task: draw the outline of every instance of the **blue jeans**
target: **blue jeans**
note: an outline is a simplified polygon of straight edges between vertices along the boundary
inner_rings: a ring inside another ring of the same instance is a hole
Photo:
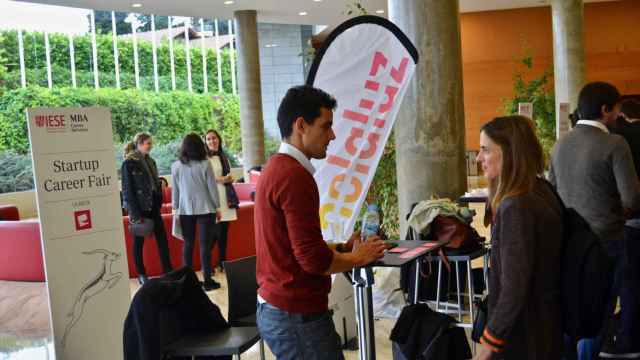
[[[329,312],[312,316],[290,313],[279,309],[267,303],[257,305],[257,323],[260,334],[278,360],[298,359],[303,360],[345,360],[340,345],[340,338],[336,331],[331,316]]]

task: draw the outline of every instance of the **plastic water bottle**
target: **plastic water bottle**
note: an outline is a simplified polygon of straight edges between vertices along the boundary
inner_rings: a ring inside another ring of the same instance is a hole
[[[367,206],[367,210],[362,220],[362,225],[361,238],[364,240],[371,236],[378,235],[380,228],[380,222],[379,209],[376,204],[370,204]]]

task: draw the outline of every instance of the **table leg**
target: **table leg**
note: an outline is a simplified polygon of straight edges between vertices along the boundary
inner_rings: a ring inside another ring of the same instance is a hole
[[[459,265],[458,261],[455,261],[456,273],[455,271],[456,281],[457,302],[458,306],[458,321],[461,322],[462,320],[462,310],[461,295],[460,282]]]
[[[436,302],[436,307],[435,311],[438,312],[440,311],[440,295],[441,287],[442,267],[442,259],[438,259],[438,276],[437,281]]]
[[[467,263],[467,277],[469,296],[469,305],[470,321],[472,328],[475,321],[474,310],[474,295],[473,280],[472,273],[471,262],[470,259]],[[472,348],[474,355],[476,351],[476,346],[475,342],[472,342]]]
[[[419,298],[419,294],[420,286],[419,288],[420,280],[420,258],[417,258],[415,262],[415,266],[416,270],[415,274],[414,295],[413,304],[418,304]]]
[[[353,270],[353,281],[356,298],[356,312],[358,325],[359,347],[359,360],[376,360],[375,347],[374,320],[373,315],[372,286],[374,282],[372,268],[359,268]]]

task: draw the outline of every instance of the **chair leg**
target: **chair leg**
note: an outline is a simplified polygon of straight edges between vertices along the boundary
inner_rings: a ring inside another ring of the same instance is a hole
[[[483,273],[485,285],[485,292],[488,293],[489,291],[488,273],[489,261],[490,257],[489,256],[490,253],[487,251],[484,256],[483,267]]]
[[[262,338],[259,343],[260,349],[260,356],[261,360],[265,360],[265,350],[264,341]]]

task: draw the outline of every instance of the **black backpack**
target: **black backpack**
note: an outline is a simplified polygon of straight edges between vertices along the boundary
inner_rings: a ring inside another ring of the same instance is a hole
[[[563,214],[564,240],[562,258],[563,263],[561,283],[564,332],[573,340],[596,337],[601,329],[611,289],[613,268],[605,249],[600,240],[583,217],[572,208],[567,208],[553,186],[549,185],[564,209]]]

